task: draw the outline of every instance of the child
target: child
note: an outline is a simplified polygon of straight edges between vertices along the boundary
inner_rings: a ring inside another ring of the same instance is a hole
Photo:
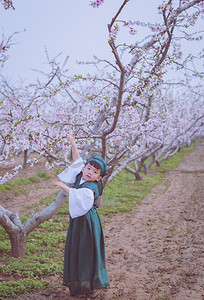
[[[103,176],[107,175],[108,166],[105,160],[99,156],[95,155],[88,159],[84,166],[76,145],[74,137],[68,134],[67,137],[72,147],[73,161],[75,162],[57,176],[64,182],[56,182],[55,184],[64,190],[69,196],[69,202],[70,222],[65,245],[64,262],[64,269],[63,278],[64,284],[68,286],[72,295],[85,294],[94,299],[103,290],[101,289],[110,286],[106,268],[105,255],[105,249],[102,225],[97,211],[94,205],[94,201],[102,194],[102,184],[101,180]],[[74,188],[69,187],[64,183],[74,183]]]

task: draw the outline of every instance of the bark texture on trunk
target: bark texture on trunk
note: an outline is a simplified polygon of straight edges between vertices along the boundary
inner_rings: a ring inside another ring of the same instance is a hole
[[[11,243],[12,251],[12,256],[16,258],[21,256],[25,255],[27,247],[27,234],[21,229],[17,229],[15,233],[14,231],[13,234],[9,234],[10,239]]]

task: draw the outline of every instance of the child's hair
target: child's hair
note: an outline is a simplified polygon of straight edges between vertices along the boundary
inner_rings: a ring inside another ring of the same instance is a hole
[[[94,161],[92,161],[92,160],[88,162],[89,164],[99,170],[99,168],[101,172],[102,170],[100,164],[98,162]]]

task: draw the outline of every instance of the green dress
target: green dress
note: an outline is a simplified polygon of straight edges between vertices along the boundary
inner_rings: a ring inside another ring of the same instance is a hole
[[[84,215],[79,217],[73,218],[70,217],[70,222],[65,245],[64,260],[64,265],[63,280],[64,284],[68,286],[72,295],[85,294],[92,290],[104,288],[110,286],[106,268],[105,249],[103,231],[101,221],[94,204],[91,209]],[[81,174],[77,177],[74,188],[78,189],[86,187],[92,190],[94,194],[94,200],[98,198],[99,194],[99,187],[97,182],[85,182],[80,185]]]

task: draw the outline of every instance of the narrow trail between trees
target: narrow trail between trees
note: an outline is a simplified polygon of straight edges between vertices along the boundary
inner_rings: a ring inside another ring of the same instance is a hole
[[[105,224],[104,229],[106,248],[107,268],[110,279],[111,287],[103,291],[97,298],[108,300],[118,299],[131,300],[204,300],[204,141],[196,145],[196,150],[190,153],[186,154],[184,160],[175,170],[167,172],[164,180],[161,184],[156,186],[148,196],[130,212],[120,215],[114,216],[111,221]],[[68,290],[61,286],[58,288],[51,288],[25,296],[22,295],[19,299],[36,299],[40,300],[47,299],[80,299],[78,298],[69,296]]]
[[[152,300],[156,299],[175,300],[200,300],[204,299],[204,143],[201,143],[196,146],[196,150],[186,155],[184,160],[175,170],[167,172],[165,179],[162,184],[155,187],[152,191],[134,210],[129,213],[115,217],[113,221],[105,226],[105,232],[107,248],[107,265],[110,276],[111,284],[112,288],[103,293],[104,299],[119,299]]]

